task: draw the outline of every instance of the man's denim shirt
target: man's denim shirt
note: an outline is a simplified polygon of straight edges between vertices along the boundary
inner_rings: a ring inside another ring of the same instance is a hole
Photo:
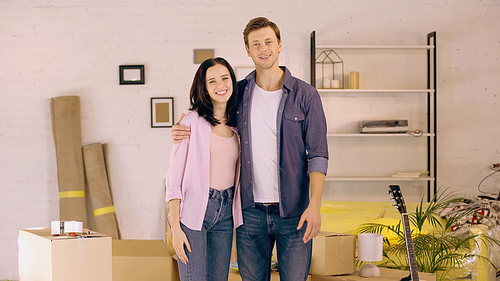
[[[285,78],[282,87],[283,93],[279,105],[277,118],[278,174],[280,205],[280,216],[285,217],[294,217],[302,215],[309,203],[309,173],[316,171],[323,172],[326,176],[328,165],[328,146],[326,137],[327,131],[326,121],[320,96],[316,89],[307,83],[292,76],[289,70],[284,67],[280,67],[285,73]],[[242,209],[255,206],[253,194],[253,178],[251,150],[251,118],[250,118],[252,99],[255,83],[255,70],[238,83],[239,92],[237,118],[237,125],[241,138],[241,191]]]

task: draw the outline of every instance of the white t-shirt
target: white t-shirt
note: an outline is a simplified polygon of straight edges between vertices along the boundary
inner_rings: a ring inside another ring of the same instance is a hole
[[[278,177],[277,138],[276,126],[277,120],[277,113],[282,92],[281,90],[270,92],[266,91],[255,85],[251,108],[251,143],[253,168],[253,187],[254,201],[260,203],[272,203],[279,202]]]

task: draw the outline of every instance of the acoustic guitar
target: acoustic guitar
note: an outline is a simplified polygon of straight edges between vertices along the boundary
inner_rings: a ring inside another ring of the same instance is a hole
[[[394,206],[397,208],[401,215],[404,228],[405,239],[407,251],[408,263],[409,261],[410,274],[409,276],[401,279],[401,281],[410,281],[408,280],[416,281],[420,281],[419,277],[413,242],[410,226],[409,216],[407,212],[405,203],[399,185],[389,185],[389,194],[391,194],[395,204]]]

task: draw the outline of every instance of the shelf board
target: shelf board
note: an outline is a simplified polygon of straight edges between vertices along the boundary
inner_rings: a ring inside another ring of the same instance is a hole
[[[423,49],[425,50],[434,49],[434,46],[430,45],[318,45],[317,44],[316,49]]]
[[[385,176],[387,177],[326,177],[325,181],[434,181],[434,178],[430,177],[414,178],[397,178],[389,176]]]
[[[321,89],[317,89],[319,93],[432,93],[436,90],[430,89],[323,89],[319,88]]]
[[[327,137],[333,137],[331,138],[338,137],[425,137],[431,137],[435,136],[435,134],[429,133],[425,133],[421,135],[418,135],[414,136],[407,133],[341,133],[337,134],[327,134]]]

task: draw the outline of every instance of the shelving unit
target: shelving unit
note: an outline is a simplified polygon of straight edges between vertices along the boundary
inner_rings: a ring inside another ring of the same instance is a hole
[[[427,154],[425,166],[429,172],[429,177],[417,178],[394,178],[390,175],[372,176],[344,176],[340,175],[332,176],[327,176],[326,181],[343,182],[349,182],[358,181],[362,182],[373,181],[396,182],[427,181],[427,196],[428,202],[436,194],[437,178],[437,118],[436,55],[436,32],[427,33],[427,45],[316,45],[316,38],[315,31],[312,31],[310,39],[311,55],[310,59],[311,73],[311,85],[316,87],[317,79],[317,62],[316,51],[333,50],[337,51],[358,52],[363,56],[370,52],[383,52],[383,56],[390,56],[394,53],[404,58],[404,52],[426,52],[427,63],[426,68],[426,80],[427,88],[421,83],[417,83],[421,88],[414,85],[405,88],[403,79],[397,80],[396,87],[384,86],[380,83],[368,89],[345,89],[349,87],[344,76],[342,82],[344,89],[317,89],[322,97],[329,97],[358,98],[358,99],[378,97],[385,94],[385,99],[398,98],[402,95],[425,95],[422,101],[427,105],[422,107],[427,111],[420,114],[426,114],[425,120],[427,128],[417,137],[427,138],[426,145]],[[326,136],[330,139],[351,139],[364,144],[376,139],[380,145],[380,139],[389,141],[402,140],[416,137],[409,134],[399,133],[366,134],[347,132],[330,133]],[[349,65],[349,59],[343,59],[344,67]],[[362,77],[371,73],[361,73]],[[402,76],[411,72],[402,72]],[[379,119],[377,115],[371,119]],[[420,97],[413,98],[420,101]],[[392,67],[401,67],[399,64]],[[405,143],[397,146],[402,146],[407,144]]]

